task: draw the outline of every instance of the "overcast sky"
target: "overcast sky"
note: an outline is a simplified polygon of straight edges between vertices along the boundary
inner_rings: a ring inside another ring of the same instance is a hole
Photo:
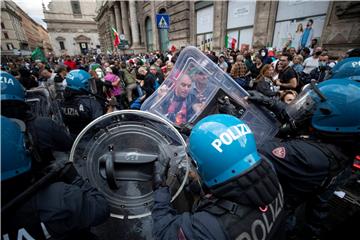
[[[42,9],[42,2],[44,2],[46,8],[47,6],[47,4],[52,0],[12,0],[23,10],[33,19],[37,22],[42,25],[46,28],[46,23],[41,20],[45,17],[44,16]]]

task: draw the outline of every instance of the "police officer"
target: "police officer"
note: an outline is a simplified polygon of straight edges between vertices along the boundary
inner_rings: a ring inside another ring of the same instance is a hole
[[[96,85],[94,80],[89,73],[83,70],[71,70],[66,77],[66,86],[64,96],[64,100],[61,106],[64,122],[67,125],[72,136],[75,137],[81,132],[83,128],[90,123],[90,122],[103,114],[103,109],[100,104],[95,98],[94,96],[90,96],[89,94],[96,94]]]
[[[355,49],[348,52],[348,57],[336,64],[325,78],[325,79],[329,79],[336,78],[334,79],[342,78],[346,78],[350,77],[354,80],[359,80],[360,78],[360,57],[359,52],[360,54],[360,49]]]
[[[248,126],[238,119],[229,115],[218,114],[209,116],[203,119],[194,126],[190,136],[190,155],[195,162],[207,193],[193,208],[193,213],[184,213],[178,216],[170,204],[171,195],[164,181],[166,167],[156,161],[154,170],[155,202],[152,212],[154,223],[154,234],[156,239],[281,239],[281,225],[283,217],[283,197],[281,187],[271,165],[264,156],[260,155],[257,151],[253,134]]]
[[[305,88],[302,92],[291,104],[287,105],[256,92],[251,92],[250,100],[254,102],[265,106],[275,113],[284,124],[282,130],[282,138],[269,141],[259,148],[259,152],[265,156],[273,163],[284,190],[284,195],[288,210],[293,212],[301,204],[306,203],[306,209],[305,213],[306,223],[300,232],[304,239],[321,235],[322,224],[327,215],[328,200],[338,186],[344,183],[349,171],[356,153],[360,147],[360,82],[347,79],[330,79],[316,85],[313,83]],[[295,224],[295,218],[292,218],[292,224],[289,224],[290,230]]]
[[[33,181],[32,166],[32,160],[25,146],[25,136],[20,126],[15,122],[8,118],[1,116],[1,184],[2,190],[1,231],[2,239],[68,239],[95,239],[95,236],[89,232],[89,227],[97,225],[105,221],[109,215],[109,207],[103,195],[81,178],[71,163],[68,163],[56,169],[48,175],[39,181]]]
[[[62,66],[61,66],[57,68],[55,77],[54,78],[54,82],[56,94],[56,99],[62,100],[63,98],[63,94],[65,87],[64,85],[65,81],[65,77],[67,73],[67,71],[66,67]]]
[[[1,115],[22,122],[27,133],[30,137],[29,138],[33,145],[32,149],[35,157],[36,163],[41,168],[47,166],[51,161],[55,160],[54,153],[55,151],[62,152],[70,152],[73,140],[67,132],[65,128],[61,126],[48,117],[37,117],[29,111],[29,108],[25,101],[25,90],[18,80],[8,73],[0,70],[1,84]]]

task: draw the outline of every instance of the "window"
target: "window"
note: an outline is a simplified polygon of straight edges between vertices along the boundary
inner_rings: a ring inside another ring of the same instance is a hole
[[[5,29],[5,26],[3,22],[1,22],[1,28],[4,29]]]
[[[8,50],[13,50],[14,48],[13,44],[11,43],[7,43],[7,46]]]
[[[62,41],[60,41],[59,44],[60,44],[60,48],[61,50],[65,50],[64,42]]]
[[[5,39],[9,39],[9,37],[7,33],[8,32],[4,32],[4,37]]]
[[[77,14],[77,15],[81,14],[80,3],[78,0],[72,0],[71,3],[73,14]]]

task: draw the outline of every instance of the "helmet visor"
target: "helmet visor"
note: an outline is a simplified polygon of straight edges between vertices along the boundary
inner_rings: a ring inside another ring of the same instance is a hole
[[[316,83],[310,83],[305,86],[302,91],[294,101],[293,101],[287,106],[286,111],[291,120],[298,121],[302,121],[307,119],[311,117],[316,109],[317,102],[320,101],[325,101],[326,99],[325,97],[320,91],[315,84]]]

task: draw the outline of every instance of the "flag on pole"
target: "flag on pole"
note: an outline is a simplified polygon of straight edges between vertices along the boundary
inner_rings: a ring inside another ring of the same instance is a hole
[[[31,58],[33,61],[37,60],[41,60],[43,62],[47,62],[47,60],[44,54],[40,48],[38,47],[32,52],[31,57]]]
[[[229,37],[227,34],[225,37],[225,44],[226,48],[236,49],[235,48],[237,40],[233,37],[229,38]]]
[[[114,43],[115,48],[116,47],[120,44],[120,40],[119,35],[115,29],[116,28],[111,27],[113,28],[111,28],[114,40],[113,45]]]

